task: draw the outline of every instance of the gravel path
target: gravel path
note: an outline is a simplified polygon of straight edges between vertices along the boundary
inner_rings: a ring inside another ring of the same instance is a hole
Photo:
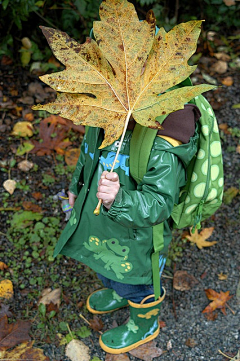
[[[237,287],[239,282],[240,258],[239,228],[240,220],[240,197],[238,194],[229,205],[223,204],[213,217],[201,225],[205,227],[215,226],[213,234],[209,240],[217,240],[217,245],[201,250],[187,242],[185,247],[182,262],[176,264],[176,270],[184,270],[196,278],[198,283],[189,290],[183,292],[174,290],[172,286],[172,280],[168,278],[163,278],[163,284],[167,292],[162,308],[160,319],[166,323],[156,340],[158,346],[165,351],[170,340],[173,348],[154,360],[189,361],[193,360],[216,361],[228,360],[218,350],[232,356],[236,355],[240,347],[240,301],[236,296]],[[229,87],[223,86],[214,100],[222,104],[219,109],[215,111],[219,123],[227,123],[230,128],[239,128],[239,121],[240,109],[232,109],[233,104],[239,103],[239,81],[236,74],[234,86]],[[223,154],[225,173],[225,190],[232,186],[239,189],[240,175],[239,155],[235,150],[240,138],[229,134],[223,134]],[[226,317],[220,310],[216,311],[217,318],[213,321],[209,321],[202,312],[209,303],[204,291],[204,290],[210,288],[218,292],[230,291],[233,296],[228,303],[234,313],[230,309],[226,308]],[[56,343],[35,342],[35,346],[43,348],[46,355],[53,361],[70,361],[64,354],[64,346],[59,347],[56,338]],[[96,356],[105,361],[105,354],[98,345],[98,333],[93,331],[90,337],[82,340],[90,349],[92,357]],[[112,327],[114,319],[119,324],[123,323],[128,317],[128,309],[116,311],[112,316],[106,315],[101,317],[106,328]],[[64,273],[71,271],[71,276],[79,277],[79,272],[74,265],[74,261],[63,262],[62,266],[56,265],[56,270],[64,280]],[[24,310],[26,306],[26,297],[16,289],[15,296],[12,306],[16,313],[20,310]],[[79,299],[86,299],[86,288],[79,290],[70,285],[72,292],[79,293]],[[47,266],[36,264],[34,272],[48,272]],[[83,325],[82,321],[70,321],[71,330]],[[218,277],[220,273],[227,274],[227,280],[221,281]],[[94,276],[87,290],[95,289]],[[129,355],[130,360],[136,361],[140,359]],[[61,305],[60,311],[63,315],[65,305]],[[7,245],[3,236],[1,246]],[[66,307],[71,309],[75,312],[74,308],[71,304]],[[51,288],[51,280],[47,280]],[[191,346],[186,345],[191,341]],[[49,191],[55,194],[55,190]],[[167,270],[171,273],[172,269]]]

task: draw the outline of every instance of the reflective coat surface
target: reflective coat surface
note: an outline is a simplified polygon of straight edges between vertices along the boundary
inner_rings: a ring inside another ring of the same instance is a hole
[[[119,282],[131,284],[152,284],[152,278],[151,255],[153,251],[152,226],[164,222],[164,248],[161,253],[166,256],[171,237],[170,223],[169,218],[174,204],[178,202],[180,188],[186,183],[186,174],[185,169],[196,152],[198,136],[195,134],[188,143],[174,147],[167,141],[158,136],[155,139],[150,156],[147,171],[141,183],[137,185],[131,176],[129,166],[129,151],[132,132],[128,130],[125,136],[114,172],[118,173],[121,186],[116,198],[109,211],[103,207],[99,216],[95,216],[93,212],[98,201],[96,197],[98,182],[103,171],[110,170],[119,142],[113,144],[101,150],[98,149],[103,139],[102,129],[97,128],[90,128],[82,143],[81,152],[69,190],[77,196],[71,217],[61,235],[54,252],[55,256],[60,253],[73,258],[87,265],[97,272],[109,278]]]

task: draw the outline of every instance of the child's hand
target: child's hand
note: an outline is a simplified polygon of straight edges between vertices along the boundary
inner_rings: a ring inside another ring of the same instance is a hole
[[[103,205],[109,210],[111,206],[115,199],[120,187],[120,184],[118,175],[116,172],[112,172],[104,171],[101,176],[100,180],[99,181],[98,189],[97,198],[102,200]]]
[[[75,195],[69,191],[68,190],[69,202],[70,206],[73,208],[75,201],[76,195]]]

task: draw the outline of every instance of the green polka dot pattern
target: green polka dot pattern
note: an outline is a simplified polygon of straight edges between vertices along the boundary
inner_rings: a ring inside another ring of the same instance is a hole
[[[217,120],[211,107],[207,100],[201,95],[194,98],[193,103],[197,105],[201,112],[201,117],[198,123],[199,129],[199,148],[195,158],[191,162],[188,168],[188,180],[186,185],[181,193],[179,204],[175,206],[172,215],[175,228],[180,228],[197,225],[198,229],[200,226],[200,221],[209,217],[218,209],[222,202],[223,186],[223,167],[221,145]]]

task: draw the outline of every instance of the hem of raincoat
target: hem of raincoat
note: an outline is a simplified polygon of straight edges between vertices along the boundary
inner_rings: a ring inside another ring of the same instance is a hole
[[[82,256],[80,260],[77,256],[76,258],[76,253],[66,252],[66,253],[61,251],[57,254],[61,254],[63,255],[74,259],[84,264],[89,267],[94,271],[102,275],[107,278],[111,279],[111,280],[125,284],[139,285],[142,284],[146,285],[150,285],[154,282],[153,281],[151,277],[145,277],[141,276],[133,277],[129,276],[127,279],[123,280],[119,279],[116,277],[112,277],[113,273],[110,271],[105,270],[104,268],[100,268],[96,266],[96,263],[91,264],[91,262],[85,262],[85,260],[87,261],[88,259]],[[110,275],[109,271],[110,272],[112,273]],[[126,275],[125,273],[125,277],[126,279]]]

